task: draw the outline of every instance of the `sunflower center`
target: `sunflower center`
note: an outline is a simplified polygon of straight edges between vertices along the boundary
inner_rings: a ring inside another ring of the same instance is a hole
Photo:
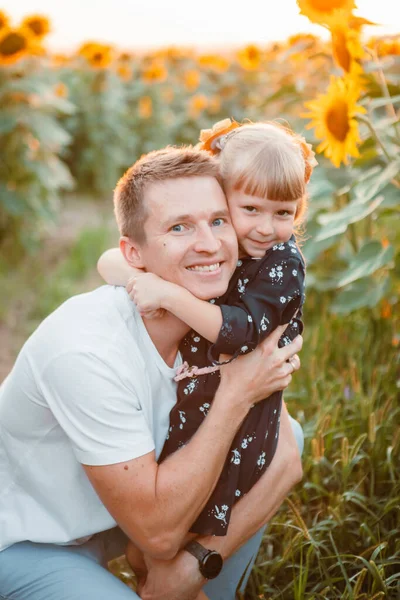
[[[44,34],[44,29],[42,21],[38,19],[33,19],[29,21],[28,25],[31,30],[36,36],[40,36]]]
[[[247,52],[248,56],[248,59],[251,61],[257,60],[259,56],[258,49],[254,47],[249,47]]]
[[[26,38],[22,35],[16,32],[11,32],[3,38],[0,43],[0,55],[7,57],[7,56],[11,56],[25,50],[27,46],[27,42]]]
[[[335,138],[341,142],[344,142],[349,131],[348,105],[345,101],[341,100],[336,100],[334,105],[329,108],[326,115],[326,123],[327,127],[330,132]]]
[[[330,13],[337,9],[340,9],[346,6],[348,0],[308,0],[313,9],[319,12]]]

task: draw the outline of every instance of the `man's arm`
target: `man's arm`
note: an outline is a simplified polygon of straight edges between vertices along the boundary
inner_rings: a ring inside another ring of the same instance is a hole
[[[252,489],[234,506],[226,536],[199,536],[195,539],[207,548],[217,550],[225,560],[233,554],[261,528],[267,522],[272,518],[293,486],[301,480],[302,474],[300,455],[285,406],[283,406],[282,411],[280,432],[277,450],[269,467]],[[183,549],[172,561],[154,561],[144,557],[147,562],[148,570],[146,582],[143,588],[143,598],[147,600],[157,600],[161,598],[165,600],[192,600],[206,582],[200,573],[197,559]]]
[[[100,466],[85,466],[85,471],[103,503],[131,540],[145,552],[155,557],[167,559],[176,555],[191,525],[201,511],[217,482],[234,435],[252,404],[268,396],[275,390],[285,388],[290,381],[293,368],[286,360],[295,352],[301,350],[302,340],[300,336],[290,347],[278,348],[277,343],[282,331],[282,326],[253,352],[222,369],[221,383],[207,418],[187,445],[158,465],[153,452],[132,460],[112,465]],[[213,449],[212,453],[207,452],[209,448]]]

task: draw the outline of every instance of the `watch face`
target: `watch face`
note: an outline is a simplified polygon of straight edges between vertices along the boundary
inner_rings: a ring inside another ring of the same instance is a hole
[[[201,566],[201,574],[208,579],[212,579],[218,576],[221,571],[223,564],[223,560],[220,554],[212,550],[203,560]]]

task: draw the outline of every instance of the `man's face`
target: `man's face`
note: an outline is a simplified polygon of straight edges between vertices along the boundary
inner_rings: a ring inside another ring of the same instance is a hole
[[[226,201],[223,191],[215,178],[208,176],[198,176],[168,180],[153,184],[146,189],[144,200],[148,215],[144,227],[146,242],[138,248],[142,265],[148,271],[185,288],[198,298],[205,300],[221,296],[225,291],[235,268],[238,256],[237,238],[231,223]]]

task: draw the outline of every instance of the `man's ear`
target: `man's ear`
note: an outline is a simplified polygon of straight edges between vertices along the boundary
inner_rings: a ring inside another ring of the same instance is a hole
[[[140,246],[130,238],[126,236],[120,236],[119,246],[122,254],[127,262],[130,266],[135,268],[144,269],[144,265],[142,259],[141,253]]]

